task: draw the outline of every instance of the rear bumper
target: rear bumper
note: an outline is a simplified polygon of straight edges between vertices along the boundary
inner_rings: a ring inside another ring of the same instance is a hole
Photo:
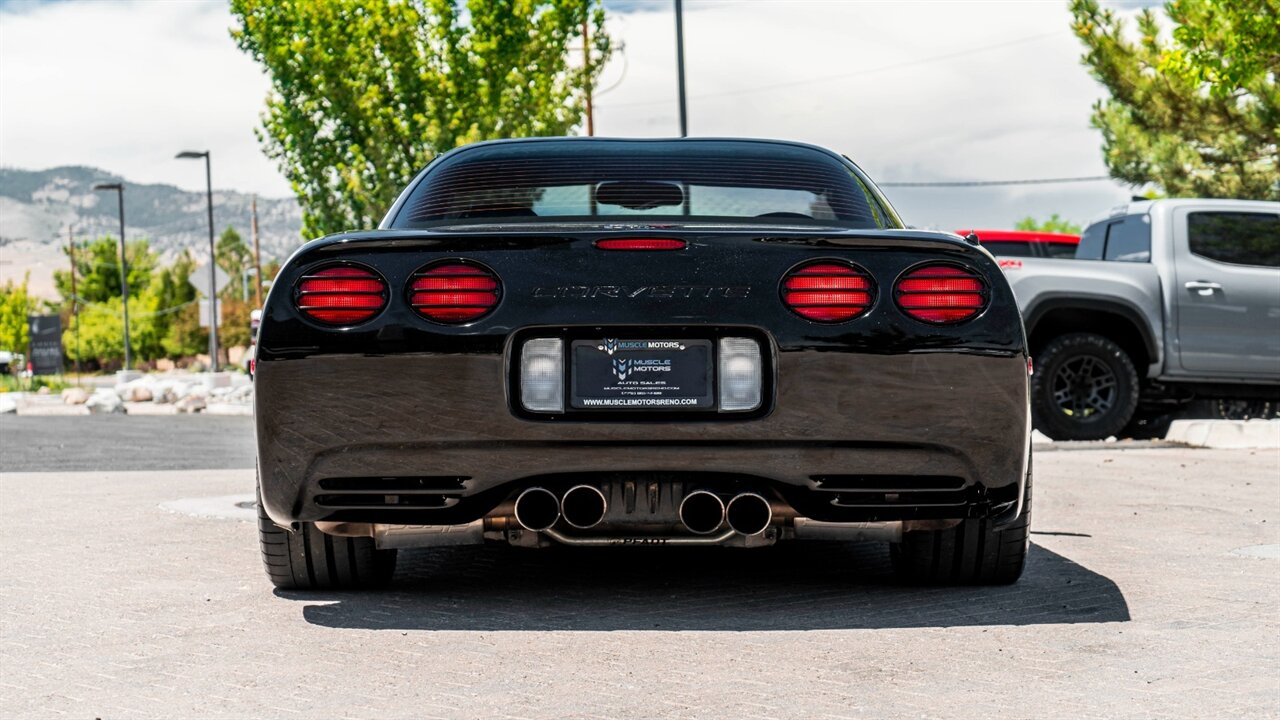
[[[1026,470],[1029,430],[1025,357],[958,350],[888,354],[799,350],[777,354],[773,410],[767,417],[703,422],[533,421],[517,418],[508,404],[507,362],[501,354],[324,355],[260,363],[256,380],[259,461],[263,506],[279,524],[318,520],[436,525],[466,523],[482,517],[525,487],[605,475],[616,477],[640,475],[687,484],[705,476],[732,487],[768,489],[808,518],[838,522],[1017,514]]]

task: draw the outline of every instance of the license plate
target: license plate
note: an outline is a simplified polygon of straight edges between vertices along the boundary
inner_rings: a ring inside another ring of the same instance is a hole
[[[712,343],[708,340],[639,340],[602,339],[573,341],[572,350],[570,403],[573,408],[585,410],[664,410],[669,411],[710,409],[714,407],[712,375]]]

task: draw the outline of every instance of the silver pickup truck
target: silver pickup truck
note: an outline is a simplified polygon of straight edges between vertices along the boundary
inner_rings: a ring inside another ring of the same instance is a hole
[[[1037,429],[1055,439],[1100,439],[1175,411],[1197,399],[1253,401],[1273,415],[1280,399],[1280,202],[1178,199],[1135,202],[1118,207],[1085,229],[1075,259],[1011,258],[1000,260],[1021,308],[1034,360],[1031,403]]]

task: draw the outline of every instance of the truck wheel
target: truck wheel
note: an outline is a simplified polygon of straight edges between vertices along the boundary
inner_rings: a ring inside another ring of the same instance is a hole
[[[278,527],[266,514],[259,499],[257,506],[259,538],[265,570],[273,585],[282,590],[350,590],[372,589],[384,586],[390,581],[396,564],[396,550],[378,550],[372,538],[355,538],[330,536],[320,531],[311,523],[303,523],[298,531],[290,532]]]
[[[1123,349],[1109,339],[1096,334],[1077,333],[1060,336],[1048,343],[1035,358],[1035,370],[1031,380],[1032,410],[1036,428],[1054,440],[1096,440],[1119,434],[1129,422],[1137,408],[1139,397],[1138,377],[1132,362]]]
[[[1010,525],[998,530],[987,519],[967,519],[952,528],[935,531],[912,531],[904,534],[901,542],[890,544],[890,557],[896,573],[900,579],[913,584],[1012,584],[1022,575],[1029,544],[1032,491],[1032,477],[1029,471],[1026,482],[1022,515]]]

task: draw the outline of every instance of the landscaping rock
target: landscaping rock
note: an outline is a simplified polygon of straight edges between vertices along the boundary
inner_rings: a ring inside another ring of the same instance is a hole
[[[200,412],[206,408],[206,402],[204,398],[195,394],[191,394],[178,400],[175,405],[179,412],[190,413]]]
[[[125,414],[126,412],[123,401],[114,391],[104,389],[96,392],[86,401],[85,405],[91,414]]]
[[[145,402],[152,401],[154,396],[153,390],[146,385],[138,384],[130,384],[121,395],[122,399],[127,402]]]
[[[84,405],[89,398],[89,393],[82,388],[76,387],[63,390],[61,394],[62,400],[66,405]]]

